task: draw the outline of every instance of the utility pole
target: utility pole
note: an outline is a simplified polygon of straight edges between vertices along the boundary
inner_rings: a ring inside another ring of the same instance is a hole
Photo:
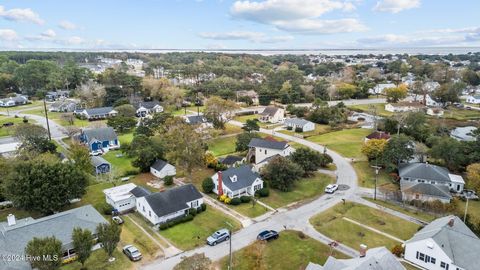
[[[226,221],[224,222],[230,227],[229,230],[229,265],[228,270],[232,270],[232,258],[233,260],[232,253],[232,233],[231,228],[233,228],[233,225],[230,223]]]
[[[44,111],[46,120],[48,135],[49,140],[51,140],[51,134],[49,124],[48,115],[46,107],[46,102],[45,97],[43,101],[44,107]]]
[[[374,200],[376,200],[377,194],[377,187],[378,175],[379,171],[381,168],[382,167],[378,166],[378,156],[376,159],[376,165],[374,166],[370,166],[375,169],[375,181],[374,196]]]
[[[466,201],[467,199],[466,203],[464,216],[464,220],[463,218],[464,223],[466,222],[467,214],[469,199],[471,195],[471,191],[467,191],[465,192],[466,194]]]

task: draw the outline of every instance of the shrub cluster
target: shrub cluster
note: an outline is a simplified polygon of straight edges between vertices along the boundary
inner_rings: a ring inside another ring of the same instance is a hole
[[[256,195],[257,195],[261,197],[268,197],[269,195],[269,189],[265,187],[261,189],[257,191],[256,190]]]
[[[239,205],[243,203],[247,203],[251,201],[253,199],[249,196],[244,196],[233,198],[232,199],[227,197],[224,193],[222,196],[218,197],[218,199],[226,204],[237,205]]]
[[[160,224],[159,229],[160,230],[165,230],[174,226],[178,224],[184,223],[193,220],[196,215],[206,210],[206,205],[205,203],[200,206],[201,207],[196,208],[192,208],[189,210],[189,214],[170,220],[164,223]]]

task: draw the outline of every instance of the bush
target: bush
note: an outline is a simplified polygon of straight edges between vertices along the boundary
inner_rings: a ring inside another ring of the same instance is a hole
[[[269,195],[269,189],[267,188],[263,188],[259,190],[255,193],[259,195],[257,196],[264,197],[268,197]]]
[[[227,195],[224,194],[220,196],[219,199],[221,202],[226,202],[224,201],[228,198]]]
[[[173,184],[173,176],[166,176],[164,179],[164,184],[167,186],[169,186]]]
[[[291,130],[294,129],[290,126],[287,126],[286,128],[287,130]]]
[[[126,177],[127,176],[136,175],[138,174],[138,170],[127,170],[127,172],[126,170],[122,176]]]
[[[303,132],[303,129],[299,127],[296,127],[295,130],[296,133],[300,133]]]
[[[184,216],[181,221],[183,224],[183,222],[187,222],[192,220],[194,219],[194,215],[189,214],[185,216]]]
[[[168,223],[162,223],[161,225],[160,223],[159,230],[165,230],[169,228]]]
[[[231,198],[227,197],[226,197],[224,201],[225,204],[230,204],[232,200]]]
[[[107,203],[106,202],[101,205],[101,213],[102,211],[104,215],[112,215],[113,207]]]
[[[208,177],[204,179],[202,183],[202,188],[205,193],[212,193],[214,188],[214,184],[212,179],[209,177]]]
[[[241,199],[239,198],[235,198],[231,199],[231,200],[230,204],[234,205],[238,205],[242,203]]]
[[[204,203],[202,203],[201,206],[202,211],[205,211],[207,209],[207,205]]]
[[[176,225],[178,223],[174,221],[170,221],[168,222],[167,223],[168,227],[172,227]]]
[[[190,208],[189,213],[190,214],[194,216],[197,214],[197,209],[195,208]]]
[[[392,253],[393,254],[400,258],[404,252],[404,248],[400,245],[395,245],[392,249],[391,251]]]
[[[252,198],[249,196],[241,196],[240,199],[242,203],[248,203],[250,202]]]

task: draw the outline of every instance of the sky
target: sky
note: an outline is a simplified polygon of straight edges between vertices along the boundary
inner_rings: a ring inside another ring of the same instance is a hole
[[[0,50],[27,49],[221,49],[324,49],[418,47],[480,47],[480,0],[247,0],[90,0],[0,0]]]

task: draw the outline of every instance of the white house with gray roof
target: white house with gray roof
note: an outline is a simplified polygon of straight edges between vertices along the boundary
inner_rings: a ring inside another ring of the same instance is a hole
[[[148,190],[138,186],[133,183],[130,183],[118,186],[103,190],[105,197],[106,202],[113,207],[114,211],[121,213],[124,213],[130,211],[135,210],[136,206],[136,202],[137,198],[143,197],[152,193]]]
[[[283,122],[283,121],[285,117],[285,110],[281,108],[273,106],[269,106],[264,109],[262,113],[260,113],[259,121],[261,122],[268,123],[276,123]]]
[[[465,182],[460,175],[451,174],[446,168],[426,163],[404,163],[399,166],[400,185],[402,194],[402,199],[406,201],[417,200],[428,201],[439,200],[443,202],[450,202],[452,197],[451,192],[460,193],[463,191]]]
[[[412,238],[405,243],[405,252],[404,259],[417,265],[423,269],[434,270],[475,270],[480,268],[480,258],[479,254],[480,248],[480,240],[457,216],[450,215],[435,220],[416,233]]]
[[[378,248],[373,248],[366,251],[365,256],[348,259],[337,259],[331,256],[327,260],[323,266],[310,262],[307,266],[305,270],[405,270],[405,268],[397,259],[387,248],[383,247],[376,247]]]
[[[163,160],[157,159],[154,163],[150,168],[150,170],[151,174],[159,178],[163,178],[167,176],[175,176],[176,174],[176,167]]]
[[[291,129],[295,131],[297,128],[301,130],[302,132],[306,132],[315,130],[315,125],[313,122],[300,118],[287,118],[286,120],[285,118],[284,124],[286,127],[290,127]]]
[[[118,113],[117,111],[112,108],[114,107],[100,107],[98,108],[94,108],[77,110],[73,113],[76,115],[84,118],[90,121],[104,119],[116,116]]]
[[[278,141],[272,138],[253,138],[249,143],[248,148],[249,146],[249,152],[247,155],[247,161],[253,163],[257,165],[274,156],[279,155],[284,157],[289,155],[295,150],[285,141]]]
[[[472,104],[480,104],[480,95],[472,95],[474,96],[469,96],[466,98],[466,102]]]
[[[97,226],[102,223],[108,223],[106,219],[90,205],[86,205],[81,207],[36,219],[30,217],[17,220],[13,215],[9,215],[6,222],[0,222],[0,254],[6,258],[9,256],[18,256],[25,253],[25,248],[29,242],[35,237],[41,238],[53,236],[62,242],[63,259],[71,258],[75,254],[73,248],[72,233],[74,228],[89,229],[95,236]],[[0,269],[17,270],[28,270],[32,268],[28,262],[24,260],[4,260],[0,259]],[[93,249],[97,249],[101,246],[96,244]]]
[[[211,177],[215,186],[214,187],[213,192],[218,195],[224,194],[231,198],[245,196],[253,196],[257,190],[263,189],[263,181],[258,173],[254,171],[251,165],[243,165],[239,167],[233,167],[228,169],[224,171],[220,171],[216,173]]]

